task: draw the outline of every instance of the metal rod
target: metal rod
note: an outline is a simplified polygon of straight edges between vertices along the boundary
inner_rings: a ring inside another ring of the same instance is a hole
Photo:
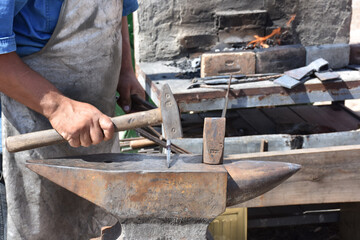
[[[225,103],[222,113],[221,117],[224,118],[225,118],[227,110],[228,101],[230,88],[232,77],[232,76],[231,74],[228,82],[227,91],[225,97]]]

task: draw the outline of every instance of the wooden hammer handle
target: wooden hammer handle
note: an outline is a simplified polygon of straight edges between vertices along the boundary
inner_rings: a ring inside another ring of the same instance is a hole
[[[6,147],[9,152],[17,152],[31,149],[40,147],[62,143],[67,141],[53,129],[23,134],[15,136],[11,136],[6,139]],[[111,119],[115,126],[115,132],[120,131],[138,128],[154,125],[162,123],[162,119],[160,107],[152,110],[134,113],[112,118]]]

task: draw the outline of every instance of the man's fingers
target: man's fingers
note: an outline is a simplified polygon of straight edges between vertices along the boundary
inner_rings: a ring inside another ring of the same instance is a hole
[[[130,94],[133,95],[134,95],[134,94],[139,96],[141,98],[145,100],[146,95],[145,97],[145,91],[141,90],[143,91],[136,91]]]
[[[92,144],[92,140],[90,136],[90,132],[89,131],[85,131],[81,133],[80,136],[80,142],[81,146],[88,147]]]
[[[81,138],[72,138],[68,140],[69,145],[72,147],[76,148],[81,146],[80,139]]]
[[[93,146],[94,145],[98,144],[104,140],[104,134],[100,125],[98,121],[95,126],[90,129],[90,135],[92,142]]]
[[[104,136],[104,141],[106,141],[112,139],[114,135],[114,125],[110,118],[104,115],[105,116],[100,117],[99,122],[99,124],[103,132]]]
[[[129,89],[123,88],[125,89],[121,89],[120,94],[120,98],[118,102],[121,107],[126,113],[130,112],[131,108],[131,94]]]

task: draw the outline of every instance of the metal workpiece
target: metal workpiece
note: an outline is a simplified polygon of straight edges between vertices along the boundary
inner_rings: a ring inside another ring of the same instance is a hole
[[[326,81],[338,79],[340,78],[340,75],[338,73],[334,72],[326,71],[328,72],[316,72],[314,73],[317,78],[322,81]]]
[[[301,80],[298,80],[286,75],[284,75],[274,80],[274,84],[275,83],[282,86],[283,87],[287,87],[285,88],[291,89],[305,82],[308,78],[305,78]]]
[[[27,161],[27,167],[36,173],[103,208],[116,217],[122,225],[121,235],[110,239],[163,239],[205,239],[207,225],[216,217],[225,211],[225,207],[234,205],[256,197],[278,185],[300,169],[299,165],[275,162],[225,160],[223,165],[214,165],[202,164],[202,155],[172,155],[171,169],[165,165],[166,157],[162,155],[116,154],[101,154],[73,158],[38,160]]]
[[[304,67],[299,68],[288,71],[285,72],[286,75],[293,78],[297,80],[299,80],[303,79],[303,78],[321,70],[327,70],[329,69],[329,65],[327,61],[322,58],[320,58],[312,62],[308,65]]]

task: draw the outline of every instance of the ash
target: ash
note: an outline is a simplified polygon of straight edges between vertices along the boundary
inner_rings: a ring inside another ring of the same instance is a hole
[[[200,70],[201,58],[199,57],[200,58],[188,59],[190,58],[185,58],[178,60],[174,60],[168,64],[165,65],[175,67],[181,70],[176,76],[177,78],[182,79],[188,79],[199,78],[200,76]]]

